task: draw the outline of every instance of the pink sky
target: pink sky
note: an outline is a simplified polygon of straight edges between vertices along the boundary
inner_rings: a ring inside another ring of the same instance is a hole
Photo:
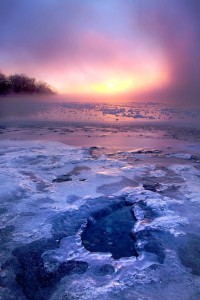
[[[155,100],[167,99],[187,101],[192,94],[192,100],[199,99],[200,81],[200,40],[198,33],[200,6],[197,1],[176,0],[172,1],[166,0],[138,0],[134,1],[124,0],[87,0],[83,1],[79,0],[71,1],[58,0],[46,1],[32,0],[28,1],[22,0],[14,2],[10,0],[0,3],[0,36],[1,40],[0,57],[0,70],[6,74],[13,73],[23,73],[48,82],[60,93],[85,97],[89,95],[98,96],[132,98]]]

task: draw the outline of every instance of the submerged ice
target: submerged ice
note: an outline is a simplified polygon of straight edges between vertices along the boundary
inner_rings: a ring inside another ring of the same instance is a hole
[[[0,211],[0,226],[1,242],[0,251],[1,259],[0,298],[5,299],[83,299],[120,299],[124,300],[141,299],[172,299],[194,300],[199,299],[200,292],[199,233],[199,213],[200,173],[199,158],[190,153],[180,152],[167,153],[157,150],[148,149],[98,154],[94,156],[91,149],[71,147],[57,142],[44,143],[40,141],[30,142],[0,141],[1,186],[0,193],[1,206]]]
[[[138,256],[134,246],[134,237],[131,233],[131,229],[133,228],[134,224],[134,217],[129,206],[119,205],[121,206],[113,208],[109,207],[107,210],[101,211],[88,220],[87,228],[82,232],[82,243],[84,247],[88,250],[92,252],[107,252],[111,253],[114,259],[118,259],[122,257]]]

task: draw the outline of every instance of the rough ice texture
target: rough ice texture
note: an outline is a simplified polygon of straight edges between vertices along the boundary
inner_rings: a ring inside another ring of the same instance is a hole
[[[91,149],[67,146],[61,143],[36,141],[32,142],[0,141],[0,185],[1,214],[0,227],[2,245],[0,249],[2,273],[1,277],[2,287],[0,294],[1,299],[104,299],[108,300],[115,299],[169,299],[198,300],[200,293],[200,264],[197,254],[200,245],[199,241],[200,169],[198,160],[191,159],[191,153],[173,153],[164,156],[161,151],[146,149],[134,149],[130,152],[113,153],[93,156]],[[135,224],[132,229],[132,234],[136,242],[136,250],[138,255],[114,260],[111,253],[90,252],[82,246],[81,234],[93,217],[113,209],[121,203],[131,205]],[[186,247],[188,242],[192,247]]]

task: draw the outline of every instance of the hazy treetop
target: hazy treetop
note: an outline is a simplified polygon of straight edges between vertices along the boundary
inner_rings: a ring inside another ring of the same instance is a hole
[[[0,72],[0,95],[15,94],[46,94],[51,95],[55,94],[55,92],[52,87],[45,82],[41,81],[38,81],[34,78],[28,77],[27,75],[21,74],[14,74],[7,76]]]

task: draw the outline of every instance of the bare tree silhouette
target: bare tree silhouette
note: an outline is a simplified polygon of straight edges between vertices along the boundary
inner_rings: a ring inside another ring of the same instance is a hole
[[[55,94],[55,92],[53,88],[45,82],[41,81],[38,81],[34,78],[28,77],[27,75],[21,74],[15,74],[7,76],[0,72],[0,95],[13,94],[44,94],[51,95]]]

